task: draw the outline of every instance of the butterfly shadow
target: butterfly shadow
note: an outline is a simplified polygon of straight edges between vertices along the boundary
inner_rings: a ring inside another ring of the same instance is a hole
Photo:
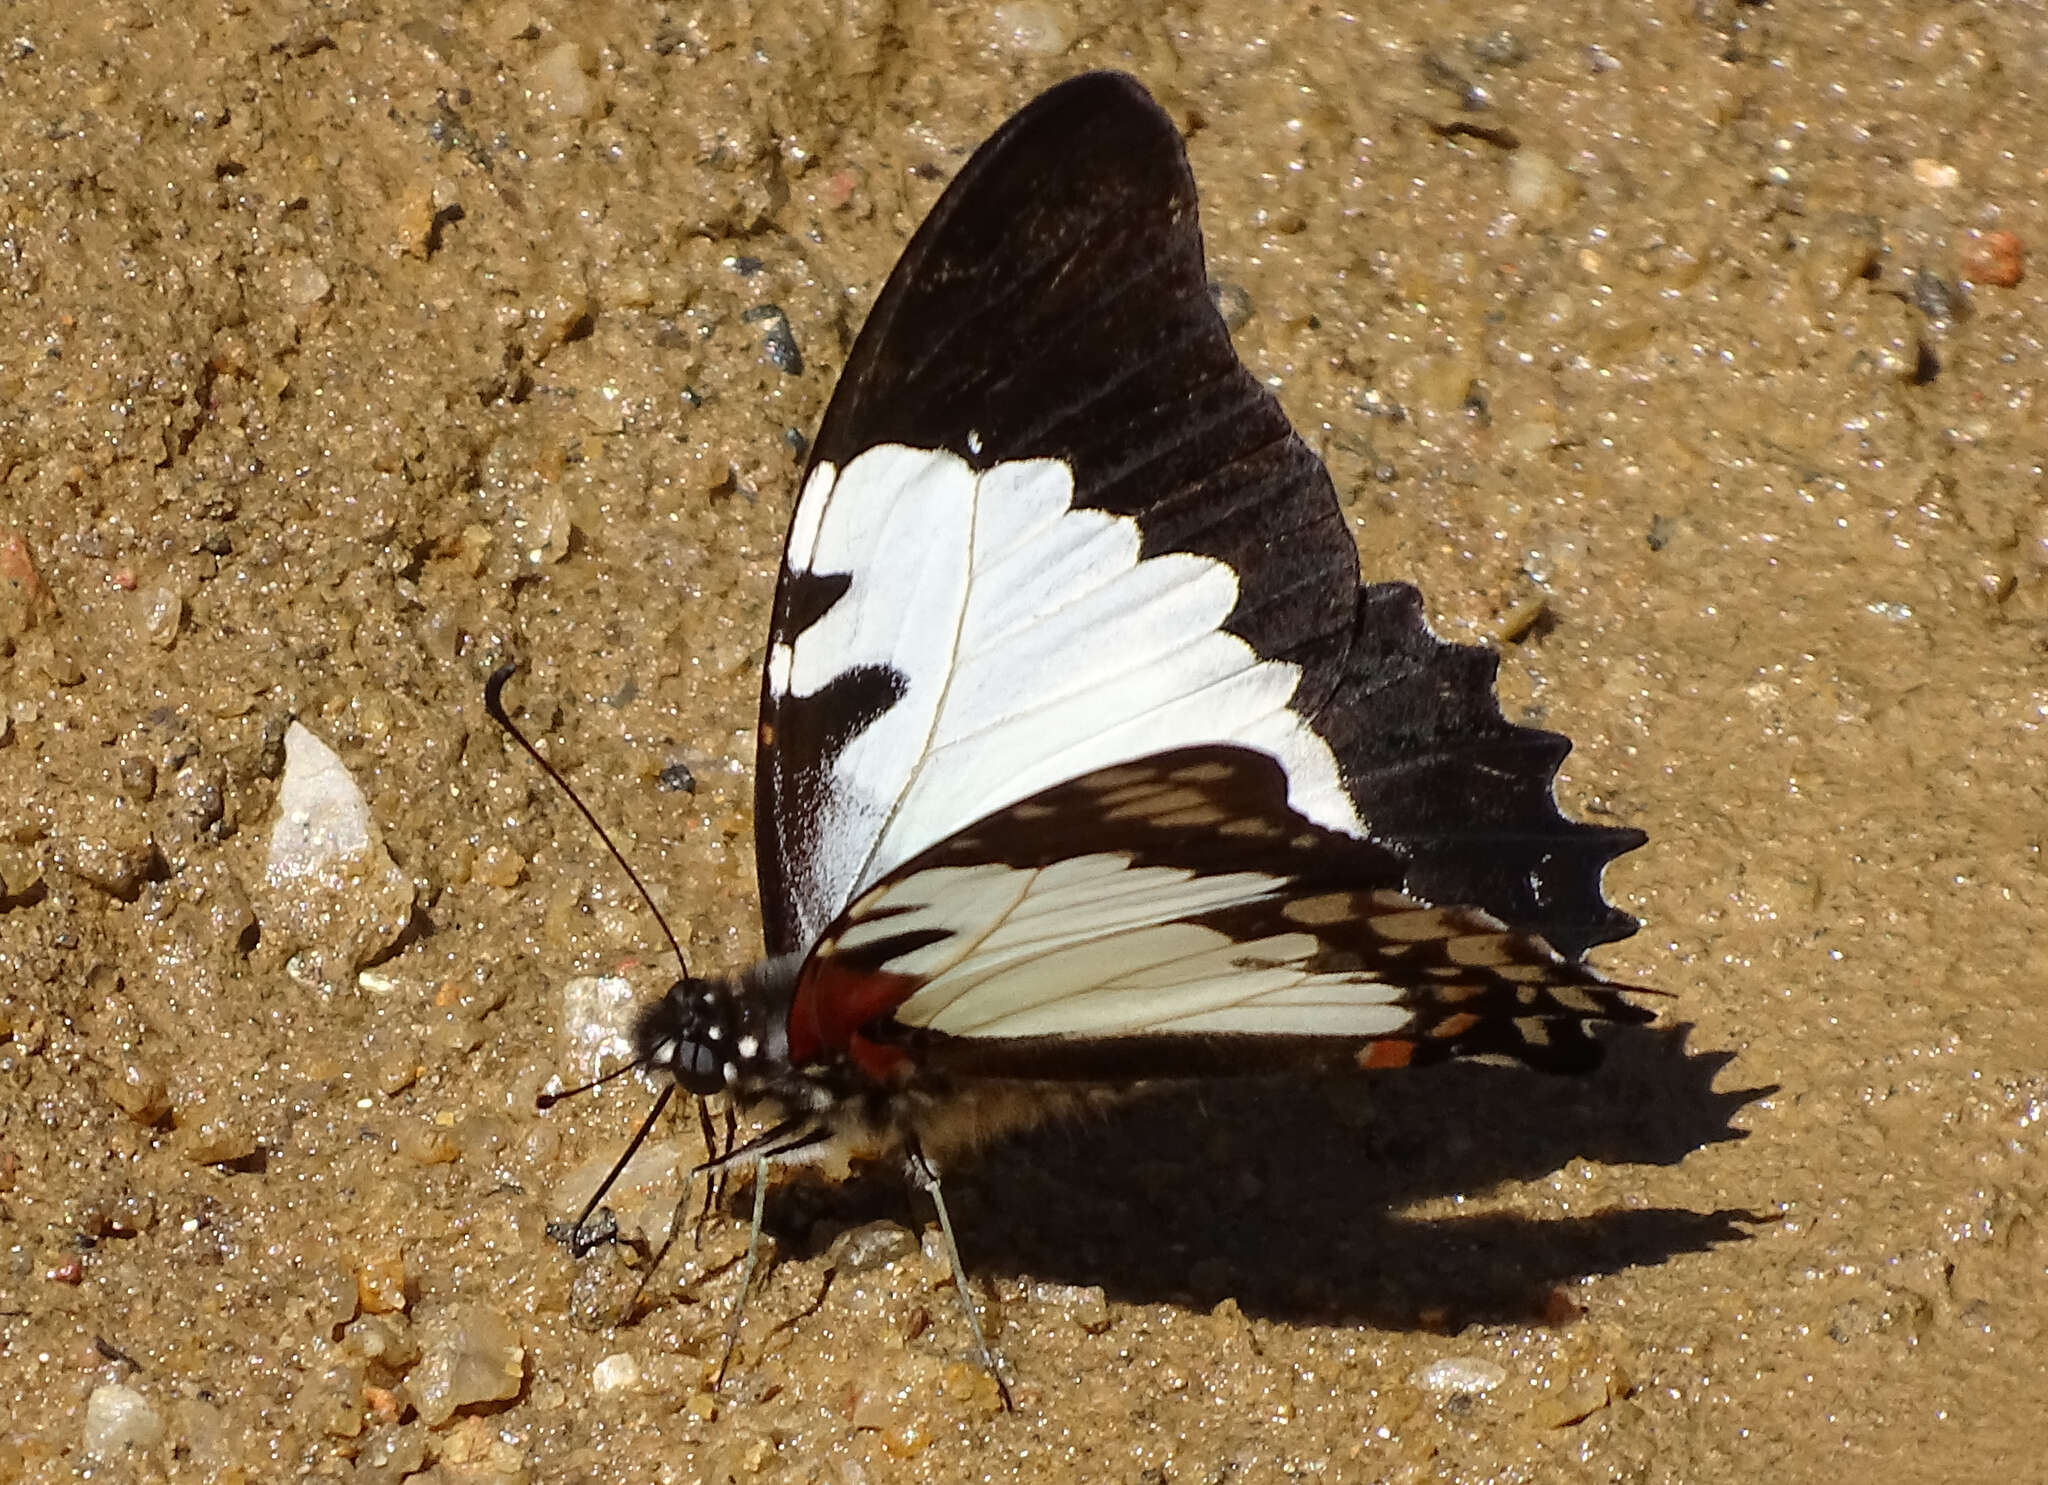
[[[1620,1029],[1608,1037],[1604,1067],[1583,1080],[1470,1063],[1341,1079],[1217,1082],[1155,1090],[1098,1119],[1012,1138],[949,1174],[946,1189],[969,1270],[1102,1288],[1113,1300],[1207,1307],[1233,1297],[1247,1314],[1306,1323],[1373,1323],[1393,1329],[1523,1321],[1554,1313],[1558,1285],[1744,1239],[1752,1212],[1635,1206],[1612,1194],[1585,1216],[1403,1215],[1403,1208],[1460,1196],[1483,1197],[1499,1184],[1539,1180],[1583,1160],[1599,1167],[1675,1164],[1698,1147],[1744,1137],[1729,1121],[1740,1108],[1775,1089],[1713,1090],[1732,1053],[1687,1051],[1689,1027]],[[877,1178],[827,1192],[792,1192],[773,1221],[802,1250],[845,1223],[881,1214],[918,1224],[928,1217],[893,1183]],[[1618,1182],[1595,1173],[1594,1190],[1611,1193]]]

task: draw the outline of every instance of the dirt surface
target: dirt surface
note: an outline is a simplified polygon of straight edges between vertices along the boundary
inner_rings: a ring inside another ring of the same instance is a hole
[[[2048,949],[2048,417],[2047,17],[2030,4],[1405,4],[909,4],[327,6],[24,1],[7,10],[0,93],[0,1479],[693,1481],[1928,1480],[2035,1477],[2048,1394]],[[623,966],[646,995],[668,977],[658,931],[577,819],[482,717],[482,678],[517,657],[519,712],[654,884],[698,966],[736,968],[757,949],[750,812],[755,679],[793,477],[854,329],[910,230],[976,142],[1043,85],[1097,65],[1134,71],[1189,131],[1213,259],[1246,357],[1329,461],[1373,577],[1416,580],[1444,634],[1502,642],[1505,706],[1577,740],[1561,793],[1574,812],[1651,832],[1608,882],[1646,927],[1598,963],[1673,998],[1583,1084],[1470,1067],[1324,1088],[1206,1088],[1003,1147],[948,1186],[1020,1403],[1001,1415],[915,1205],[885,1179],[776,1193],[777,1253],[724,1390],[708,1390],[743,1226],[716,1217],[615,1328],[640,1270],[624,1244],[575,1260],[544,1233],[647,1108],[625,1085],[537,1114],[535,1091],[587,1063],[567,982]],[[331,745],[360,784],[397,873],[404,934],[346,893],[308,903],[265,882],[287,723]]]

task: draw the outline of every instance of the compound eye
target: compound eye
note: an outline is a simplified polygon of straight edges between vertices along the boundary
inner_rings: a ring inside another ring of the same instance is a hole
[[[723,1091],[725,1084],[723,1073],[723,1060],[716,1047],[701,1041],[691,1041],[678,1046],[669,1069],[679,1086],[687,1093],[700,1097]]]

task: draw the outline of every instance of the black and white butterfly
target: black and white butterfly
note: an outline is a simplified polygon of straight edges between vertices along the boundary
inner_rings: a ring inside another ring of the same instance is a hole
[[[1052,88],[1014,117],[975,153],[915,235],[865,323],[820,429],[790,524],[761,697],[756,826],[767,958],[735,979],[682,978],[638,1020],[638,1064],[773,1117],[770,1128],[716,1162],[770,1165],[890,1155],[936,1197],[939,1166],[979,1140],[1060,1107],[1080,1089],[1285,1068],[1374,1068],[1486,1054],[1572,1072],[1597,1060],[1588,1022],[1649,1019],[1579,961],[1585,950],[1635,928],[1600,892],[1603,867],[1645,837],[1563,818],[1551,791],[1566,739],[1505,722],[1493,695],[1494,655],[1434,638],[1408,585],[1360,582],[1358,554],[1326,471],[1238,359],[1208,291],[1193,181],[1177,131],[1137,82],[1094,73]]]

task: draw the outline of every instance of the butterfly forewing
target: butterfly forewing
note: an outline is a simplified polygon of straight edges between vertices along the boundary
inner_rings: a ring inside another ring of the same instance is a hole
[[[1054,88],[1012,119],[963,168],[908,247],[862,329],[821,427],[792,522],[764,675],[757,817],[765,928],[772,953],[803,952],[863,890],[977,820],[1056,784],[1116,764],[1206,743],[1251,748],[1276,762],[1290,811],[1326,833],[1380,842],[1406,863],[1408,886],[1434,900],[1472,904],[1575,953],[1630,927],[1599,895],[1600,868],[1639,836],[1565,821],[1550,794],[1564,739],[1505,723],[1492,696],[1493,657],[1429,636],[1409,588],[1359,584],[1357,552],[1325,471],[1238,359],[1209,297],[1192,180],[1175,127],[1130,78],[1094,73]]]
[[[793,1058],[824,1060],[859,1043],[914,1045],[921,1068],[969,1067],[988,1076],[1097,1078],[1104,1074],[1103,1043],[1122,1046],[1122,1066],[1160,1077],[1213,1063],[1215,1038],[1271,1045],[1244,1052],[1252,1066],[1309,1042],[1370,1066],[1480,1050],[1564,1068],[1591,1054],[1579,1021],[1645,1018],[1615,991],[1538,940],[1471,908],[1430,906],[1403,890],[1404,863],[1389,849],[1320,827],[1290,807],[1283,768],[1253,749],[1205,745],[1093,771],[996,812],[886,875],[829,928],[800,977],[791,1019]]]

